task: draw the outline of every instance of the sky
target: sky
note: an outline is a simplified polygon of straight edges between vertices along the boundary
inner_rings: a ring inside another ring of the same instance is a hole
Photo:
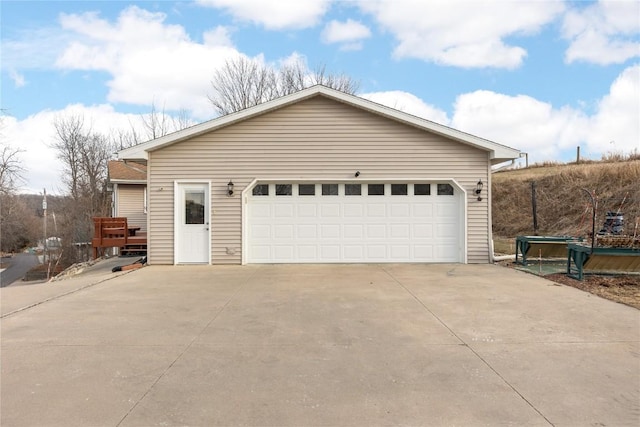
[[[209,99],[213,74],[228,60],[242,56],[275,68],[292,60],[304,61],[311,70],[323,65],[330,73],[345,74],[359,82],[358,96],[527,152],[530,163],[575,160],[578,145],[583,158],[598,159],[607,155],[640,152],[640,0],[593,1],[461,0],[200,0],[192,2],[164,1],[1,1],[0,6],[2,142],[22,150],[21,158],[25,171],[21,192],[63,194],[61,164],[50,144],[55,143],[54,120],[79,115],[93,131],[109,134],[140,127],[141,115],[149,113],[152,105],[173,116],[185,112],[194,124],[217,117]]]

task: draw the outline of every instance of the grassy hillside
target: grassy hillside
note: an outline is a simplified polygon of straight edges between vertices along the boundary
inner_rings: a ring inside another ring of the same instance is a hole
[[[532,204],[531,182],[536,182],[538,222],[538,235],[560,235],[587,236],[591,231],[591,205],[590,198],[581,188],[594,192],[597,199],[597,210],[596,233],[602,227],[607,211],[620,211],[624,213],[626,233],[633,235],[636,226],[636,233],[640,235],[640,160],[604,163],[596,163],[542,166],[498,172],[493,175],[492,189],[493,195],[492,207],[494,236],[510,238],[520,235],[533,234]]]

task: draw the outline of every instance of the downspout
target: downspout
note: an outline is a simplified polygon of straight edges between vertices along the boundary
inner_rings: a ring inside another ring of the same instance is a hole
[[[117,203],[118,199],[117,195],[118,189],[118,185],[117,183],[113,183],[112,200],[112,209],[111,216],[114,217],[119,216],[117,215],[118,209]]]

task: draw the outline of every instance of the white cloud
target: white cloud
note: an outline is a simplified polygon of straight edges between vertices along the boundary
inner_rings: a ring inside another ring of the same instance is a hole
[[[40,28],[28,28],[21,31],[16,36],[2,37],[0,39],[2,58],[0,65],[3,70],[48,69],[62,51],[74,38],[72,35],[58,28],[46,27]]]
[[[510,96],[489,91],[477,91],[461,95],[456,99],[454,116],[452,122],[453,127],[533,154],[538,159],[549,159],[558,158],[562,150],[578,145],[585,136],[586,116],[579,111],[568,108],[555,109],[552,105],[524,95]]]
[[[9,76],[13,81],[16,88],[19,88],[25,86],[26,82],[24,77],[25,76],[21,74],[14,70],[9,70]]]
[[[512,69],[520,66],[526,55],[526,51],[522,47],[509,45],[505,40],[508,36],[533,34],[554,19],[564,10],[562,2],[550,1],[539,2],[531,1],[524,2],[514,1],[464,1],[380,0],[361,0],[359,3],[362,10],[373,15],[382,27],[389,31],[399,42],[393,53],[398,58],[416,58],[441,64],[468,68],[481,67],[491,67]]]
[[[214,28],[204,33],[202,43],[192,40],[182,26],[165,24],[166,14],[150,12],[134,6],[123,9],[116,22],[110,22],[93,13],[62,15],[61,24],[65,31],[76,33],[78,40],[69,44],[56,61],[57,67],[68,70],[95,70],[108,72],[112,77],[108,84],[109,89],[108,100],[113,103],[126,103],[138,105],[149,105],[153,100],[170,111],[184,109],[200,120],[209,118],[214,114],[207,97],[213,72],[229,58],[240,54],[232,45],[227,28],[222,27]]]
[[[441,124],[448,125],[449,120],[445,112],[433,106],[426,103],[422,100],[414,95],[403,91],[387,91],[385,92],[377,92],[358,95],[361,97],[372,101],[398,110],[406,113],[433,121]]]
[[[117,113],[110,105],[85,106],[80,104],[74,104],[59,110],[45,110],[29,116],[21,121],[9,116],[3,116],[3,139],[13,146],[18,147],[24,151],[21,155],[25,172],[25,183],[21,191],[27,193],[40,193],[44,187],[50,194],[63,194],[64,190],[61,180],[62,174],[62,166],[57,157],[56,151],[50,147],[55,139],[54,120],[58,117],[68,117],[72,115],[77,115],[84,118],[87,128],[106,135],[117,129],[128,130],[133,126],[138,132],[142,132],[139,116],[130,114]]]
[[[321,37],[324,43],[341,43],[341,50],[359,50],[363,48],[362,40],[371,37],[371,32],[363,23],[349,19],[345,22],[341,22],[333,20],[326,24],[326,25],[322,32]]]
[[[524,95],[512,96],[486,91],[477,91],[461,95],[457,98],[452,126],[458,129],[529,152],[533,161],[540,161],[561,158],[563,153],[571,152],[578,146],[582,146],[583,152],[596,159],[610,151],[629,153],[640,148],[640,64],[625,69],[611,86],[610,92],[599,101],[597,111],[591,116],[581,110],[566,106],[557,108],[549,104]]]
[[[640,153],[640,63],[624,70],[611,86],[610,93],[599,102],[596,114],[592,117],[588,135],[586,139],[589,150],[593,152],[606,153],[610,151],[627,153],[636,150]]]
[[[576,8],[567,12],[564,19],[562,31],[564,38],[572,41],[565,55],[565,60],[569,63],[577,61],[584,61],[604,65],[624,62],[640,56],[640,2],[634,1],[600,1],[600,2],[580,9]]]
[[[199,5],[227,10],[236,20],[245,21],[264,26],[268,30],[281,30],[302,29],[315,26],[329,8],[332,0],[248,0],[198,0]]]
[[[226,47],[230,48],[234,48],[233,42],[232,42],[229,29],[225,27],[216,27],[215,29],[205,32],[203,36],[204,44],[210,46]]]

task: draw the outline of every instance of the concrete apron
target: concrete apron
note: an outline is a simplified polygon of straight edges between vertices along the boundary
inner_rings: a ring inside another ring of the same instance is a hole
[[[30,426],[274,425],[280,426],[351,425],[640,425],[640,311],[528,274],[492,265],[324,265],[147,267],[79,290],[2,318],[2,390],[0,426]]]

